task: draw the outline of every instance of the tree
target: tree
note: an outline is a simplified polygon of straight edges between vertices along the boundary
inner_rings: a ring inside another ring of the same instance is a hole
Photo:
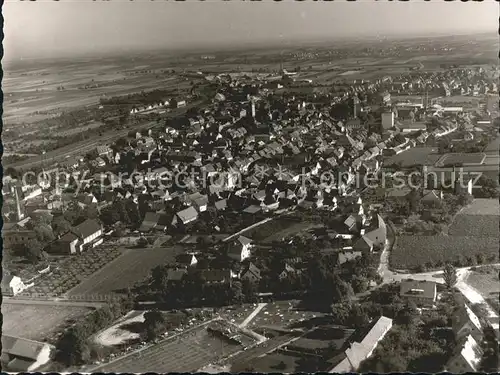
[[[85,216],[83,210],[78,203],[74,202],[72,202],[64,213],[64,218],[73,225],[74,224],[81,219],[85,219]]]
[[[446,287],[450,290],[454,287],[457,282],[457,274],[455,268],[449,263],[445,265],[443,272],[443,277]]]
[[[350,324],[355,328],[366,328],[369,323],[369,317],[367,313],[364,308],[360,305],[358,304],[354,304],[350,312],[349,319]]]
[[[147,340],[152,340],[156,339],[164,328],[165,324],[165,319],[161,312],[157,310],[153,310],[145,313],[144,316],[144,323],[146,334]]]
[[[351,312],[351,303],[347,301],[346,301],[339,303],[335,303],[331,305],[332,316],[334,317],[336,323],[341,325],[346,324]]]
[[[59,236],[69,231],[71,227],[71,225],[69,221],[65,219],[66,218],[62,215],[55,215],[53,219],[51,224],[53,232],[55,236]]]
[[[249,280],[248,279],[244,279],[241,284],[242,284],[242,292],[247,302],[251,302],[252,303],[257,301],[257,293],[258,291],[256,285]]]
[[[466,206],[471,203],[472,203],[473,199],[474,199],[472,195],[466,192],[461,192],[457,197],[457,201],[460,206]]]
[[[110,226],[119,221],[120,221],[120,214],[119,212],[115,210],[113,206],[111,206],[103,209],[100,215],[100,218],[102,222],[106,225]]]
[[[18,172],[15,168],[11,167],[9,167],[5,169],[5,175],[8,176],[13,177],[11,178],[17,179],[19,177],[19,173]]]
[[[92,204],[90,205],[88,205],[85,210],[85,214],[86,218],[91,219],[98,219],[99,217],[99,211],[96,205]]]
[[[232,282],[231,287],[229,295],[229,302],[238,304],[242,302],[244,297],[242,289],[242,283],[240,282]]]
[[[57,361],[66,365],[66,366],[81,365],[88,359],[90,353],[85,334],[79,326],[74,326],[64,333],[56,345],[57,352],[55,357]]]
[[[359,275],[354,275],[352,278],[351,284],[354,292],[357,293],[361,293],[366,291],[368,287],[368,280],[363,276]]]
[[[43,259],[44,255],[42,251],[43,247],[41,243],[36,239],[29,239],[26,243],[20,244],[15,246],[14,251],[16,254],[25,258],[29,261],[34,264]]]
[[[338,275],[334,275],[329,278],[329,290],[326,291],[329,292],[331,300],[338,302],[348,300],[355,294],[351,285],[342,280]]]
[[[36,234],[38,242],[46,244],[54,240],[55,239],[52,227],[46,224],[40,224],[36,226],[35,226],[34,230]]]
[[[404,307],[400,310],[397,313],[396,318],[396,322],[399,324],[410,325],[414,323],[417,310],[416,305],[411,301],[406,303],[405,303]]]

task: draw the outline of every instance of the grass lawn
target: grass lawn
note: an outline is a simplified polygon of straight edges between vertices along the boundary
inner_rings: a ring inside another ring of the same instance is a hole
[[[243,233],[243,235],[259,242],[270,242],[274,240],[281,240],[281,238],[293,235],[318,225],[314,223],[305,221],[303,222],[287,218],[279,218],[263,224]]]
[[[487,237],[483,238],[479,237],[455,236],[401,236],[397,238],[395,245],[390,254],[390,263],[393,268],[398,269],[411,269],[429,262],[435,264],[438,262],[452,262],[457,260],[460,256],[464,258],[470,257],[474,257],[479,254],[483,254],[488,259],[498,259],[498,237]]]
[[[174,262],[176,255],[181,254],[184,250],[180,247],[173,247],[169,248],[128,249],[120,256],[93,275],[92,277],[85,280],[76,287],[69,291],[68,295],[87,295],[106,294],[118,292],[129,287],[133,287],[136,283],[144,280],[149,276],[152,269],[156,266]]]
[[[6,334],[18,336],[29,339],[42,341],[45,340],[52,341],[57,333],[63,330],[65,326],[81,318],[92,310],[91,308],[41,304],[29,304],[13,303],[3,302],[2,307],[3,321],[2,332]]]

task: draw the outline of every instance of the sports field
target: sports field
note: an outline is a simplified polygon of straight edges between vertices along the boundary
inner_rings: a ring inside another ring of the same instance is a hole
[[[221,359],[239,351],[243,349],[243,345],[237,345],[216,337],[205,329],[208,324],[203,324],[151,347],[147,348],[132,355],[125,357],[94,370],[99,372],[132,373],[157,372],[157,373],[168,372],[194,372],[209,364],[216,362]]]

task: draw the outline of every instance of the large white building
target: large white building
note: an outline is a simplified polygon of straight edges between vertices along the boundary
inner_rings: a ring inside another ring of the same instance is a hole
[[[345,351],[346,358],[329,371],[329,373],[340,373],[355,372],[361,363],[363,361],[372,355],[379,342],[382,340],[392,327],[392,319],[382,316],[379,319],[360,343],[356,342],[352,343],[350,348]]]

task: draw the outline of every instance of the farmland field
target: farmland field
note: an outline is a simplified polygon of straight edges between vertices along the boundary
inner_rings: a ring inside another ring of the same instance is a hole
[[[230,343],[215,337],[208,332],[205,325],[202,325],[144,350],[111,363],[105,365],[94,371],[105,372],[126,372],[130,373],[153,372],[194,372],[205,366],[231,354],[243,349],[243,346]]]
[[[71,320],[78,320],[92,310],[90,308],[43,304],[8,303],[4,301],[2,305],[3,322],[2,333],[18,336],[29,339],[42,341],[46,339],[52,341],[54,334],[63,329],[66,324]]]
[[[79,285],[67,293],[70,295],[95,295],[112,293],[125,288],[132,287],[138,282],[142,281],[150,275],[150,271],[158,265],[166,264],[174,261],[175,256],[183,252],[182,247],[173,247],[169,248],[141,249],[126,249],[123,254],[94,274],[92,277],[85,280]]]
[[[499,220],[500,216],[499,211],[499,203],[497,199],[475,199],[470,205],[466,207],[456,216],[449,229],[448,233],[453,236],[499,237]]]
[[[439,262],[453,262],[462,257],[474,257],[482,253],[488,261],[494,260],[498,259],[498,237],[487,237],[483,238],[479,237],[455,236],[401,236],[397,238],[395,246],[391,252],[390,259],[391,266],[397,269],[410,269],[431,262],[435,264]]]
[[[490,237],[499,237],[499,217],[492,215],[470,215],[458,214],[455,218],[448,231],[449,235],[458,237],[463,236]]]

